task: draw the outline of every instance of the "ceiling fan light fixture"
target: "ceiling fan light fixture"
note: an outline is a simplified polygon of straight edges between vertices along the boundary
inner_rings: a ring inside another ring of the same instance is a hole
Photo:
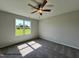
[[[42,15],[43,11],[46,12],[51,12],[51,9],[44,9],[45,4],[46,6],[47,0],[43,0],[43,3],[38,3],[37,7],[30,4],[27,5],[30,6],[35,9],[34,10],[32,13],[32,14],[37,12],[38,13],[41,15]],[[33,1],[36,2],[36,0]]]
[[[38,13],[42,13],[42,10],[38,10]]]

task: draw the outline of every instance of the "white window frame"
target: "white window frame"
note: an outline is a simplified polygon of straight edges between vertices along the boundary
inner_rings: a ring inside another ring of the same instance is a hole
[[[25,19],[17,18],[15,20],[15,36],[20,36],[31,35],[32,33],[32,23],[30,19],[29,20]],[[23,20],[23,24],[24,30],[23,28],[24,31],[23,32],[25,31],[25,26],[24,28],[25,22],[26,21],[30,21],[31,24],[30,25],[31,29],[30,27],[31,34],[27,34],[23,33],[24,34],[22,35],[16,35],[16,21],[17,19],[22,20]]]

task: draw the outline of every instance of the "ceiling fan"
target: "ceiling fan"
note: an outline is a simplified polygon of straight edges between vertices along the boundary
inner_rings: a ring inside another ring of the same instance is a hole
[[[43,12],[51,12],[51,9],[45,9],[44,7],[48,1],[47,0],[43,0],[43,1],[44,2],[40,3],[35,0],[31,0],[36,3],[37,3],[37,6],[32,6],[34,5],[30,4],[27,5],[35,9],[34,10],[34,11],[30,13],[32,14],[38,12],[41,16]],[[53,6],[53,5],[52,4],[52,6]]]

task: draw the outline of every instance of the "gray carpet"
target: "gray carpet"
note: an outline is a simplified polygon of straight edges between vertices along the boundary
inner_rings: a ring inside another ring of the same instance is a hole
[[[27,41],[29,42],[22,43],[12,46],[4,48],[0,50],[0,58],[79,58],[79,50],[69,47],[62,45],[56,43],[41,39],[34,39],[36,40]]]

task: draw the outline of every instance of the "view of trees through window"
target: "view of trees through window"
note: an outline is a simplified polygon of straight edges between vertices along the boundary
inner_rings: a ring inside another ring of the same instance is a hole
[[[31,22],[32,21],[28,20],[16,19],[16,36],[23,35],[31,34]]]

